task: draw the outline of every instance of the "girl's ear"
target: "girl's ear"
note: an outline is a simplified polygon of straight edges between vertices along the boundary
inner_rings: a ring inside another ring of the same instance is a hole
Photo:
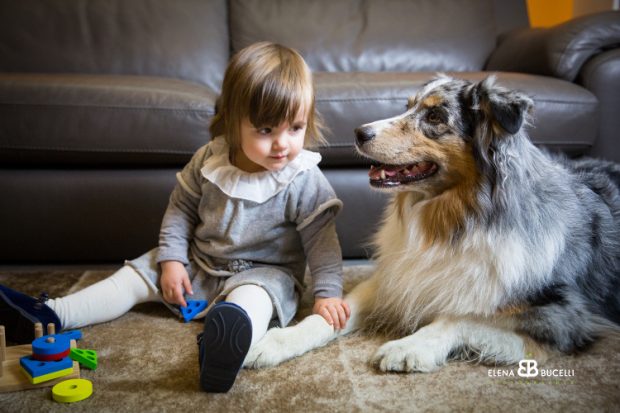
[[[477,100],[479,103],[479,108],[483,115],[483,121],[488,123],[489,130],[494,132],[495,137],[507,135],[514,135],[519,131],[530,114],[533,107],[533,101],[527,96],[519,92],[507,90],[495,84],[495,76],[491,76],[474,86],[474,92],[477,96]]]

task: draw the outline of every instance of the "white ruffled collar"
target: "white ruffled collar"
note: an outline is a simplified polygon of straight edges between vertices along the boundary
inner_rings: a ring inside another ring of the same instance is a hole
[[[231,197],[263,203],[284,189],[298,174],[311,168],[318,164],[322,158],[320,154],[303,149],[296,158],[282,169],[277,171],[267,171],[251,173],[242,170],[230,163],[228,145],[223,137],[216,137],[209,144],[212,154],[204,163],[201,172],[202,176],[217,186],[226,194]]]

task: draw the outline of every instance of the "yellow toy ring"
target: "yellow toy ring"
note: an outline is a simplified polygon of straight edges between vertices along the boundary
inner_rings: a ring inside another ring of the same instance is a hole
[[[69,403],[80,401],[85,399],[91,396],[93,391],[92,382],[86,379],[71,379],[60,382],[52,387],[52,392],[53,399],[58,402]]]

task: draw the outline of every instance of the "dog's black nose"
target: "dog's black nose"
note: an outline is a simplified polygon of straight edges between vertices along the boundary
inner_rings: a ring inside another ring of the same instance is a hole
[[[356,138],[358,146],[359,145],[361,145],[368,141],[372,140],[376,135],[373,128],[368,126],[363,126],[355,129]]]

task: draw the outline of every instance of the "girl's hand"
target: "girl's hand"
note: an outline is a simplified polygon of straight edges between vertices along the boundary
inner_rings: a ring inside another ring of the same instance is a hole
[[[343,299],[338,297],[325,298],[315,297],[315,303],[313,307],[313,313],[321,315],[325,320],[337,330],[343,329],[345,327],[346,323],[350,316],[350,309],[347,303]]]
[[[184,298],[184,291],[193,296],[193,293],[188,274],[183,264],[177,261],[165,261],[160,264],[162,269],[162,273],[160,281],[161,288],[164,300],[171,304],[178,304],[186,308],[187,304]]]

